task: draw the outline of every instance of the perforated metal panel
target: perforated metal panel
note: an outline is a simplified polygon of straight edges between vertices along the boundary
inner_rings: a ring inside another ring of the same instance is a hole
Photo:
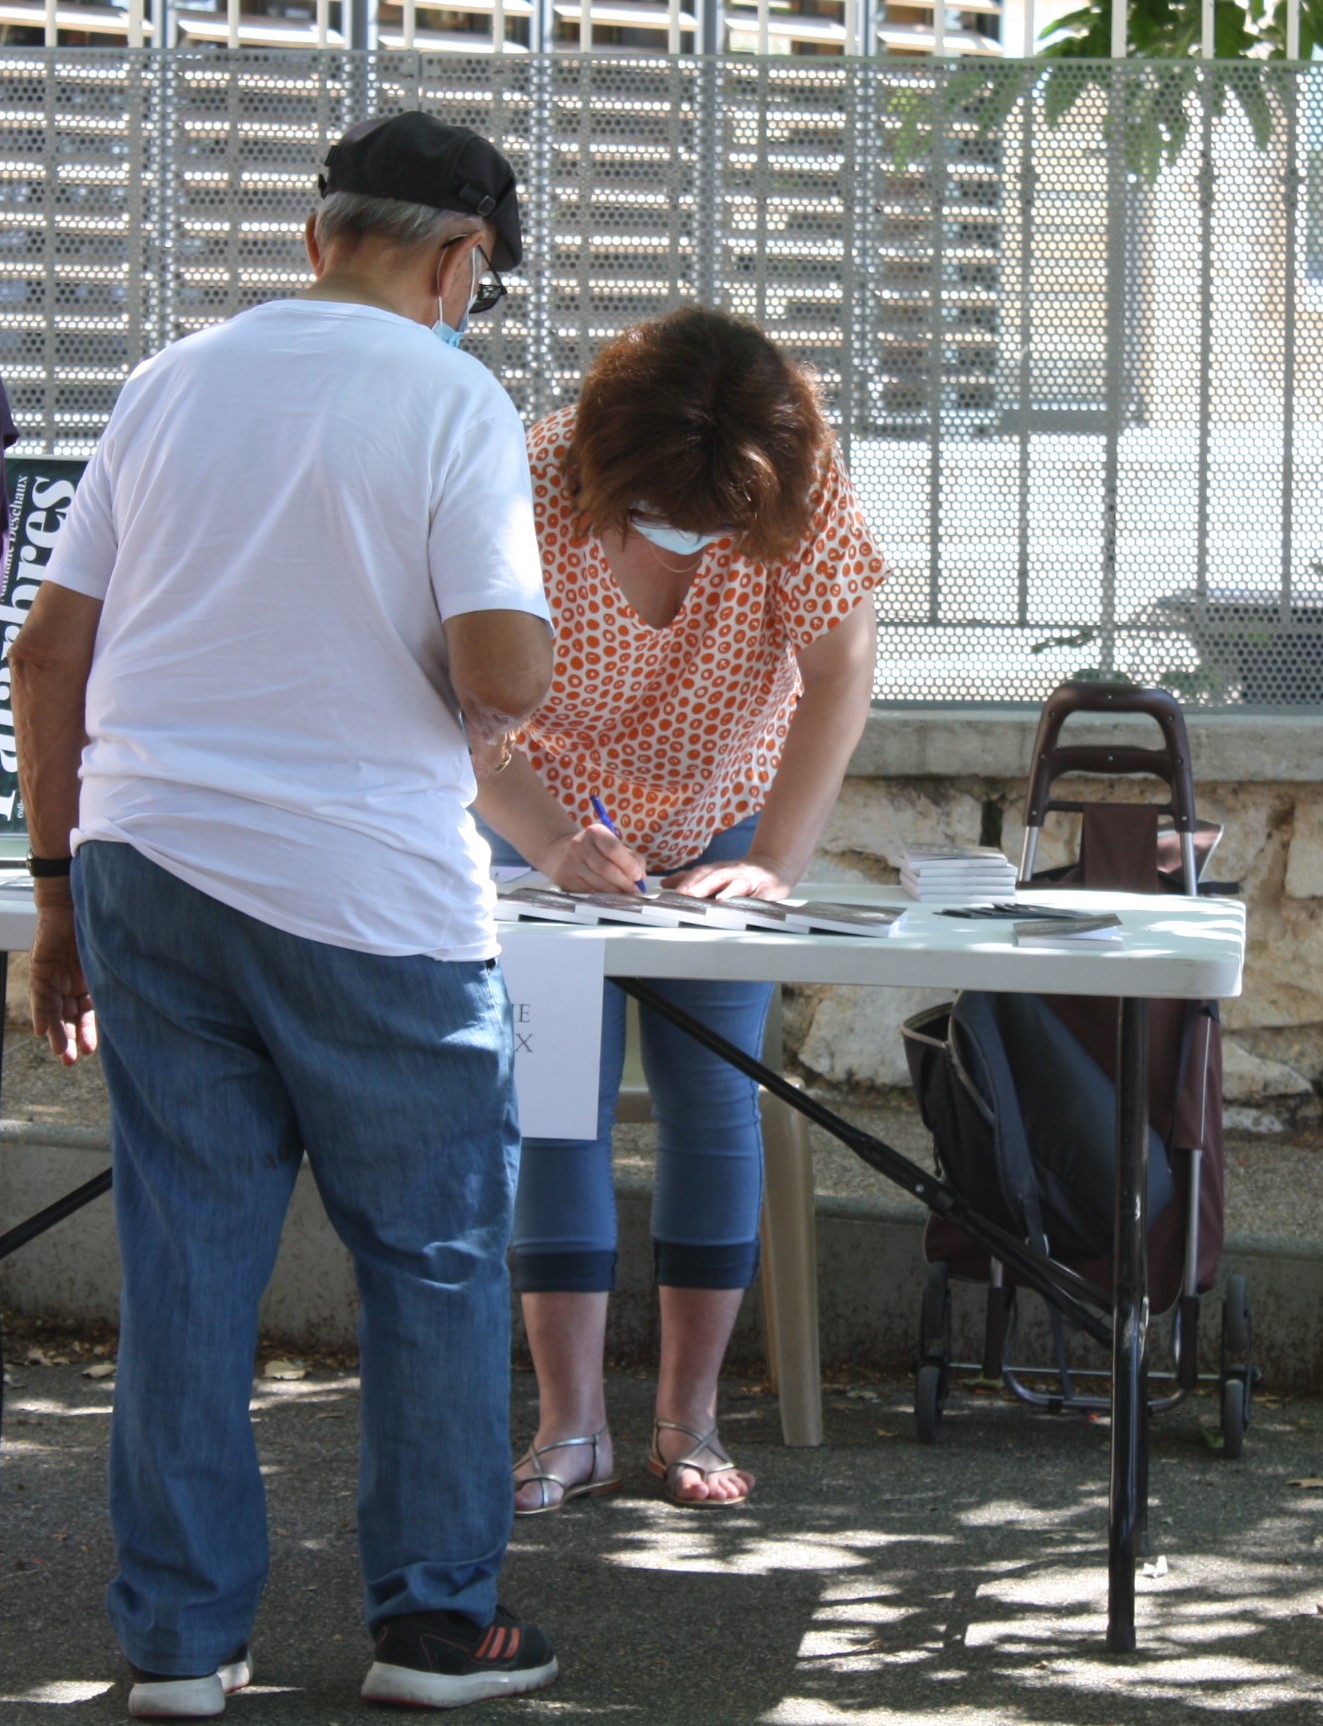
[[[569,399],[604,337],[688,297],[746,312],[815,367],[893,576],[880,598],[879,699],[1038,702],[1062,677],[1082,672],[1164,682],[1190,702],[1318,706],[1323,690],[1323,69],[1265,65],[1212,71],[1123,63],[864,61],[827,57],[520,54],[494,57],[320,51],[59,49],[0,54],[0,366],[29,448],[74,453],[91,448],[130,365],[162,344],[306,280],[301,234],[325,144],[360,114],[422,106],[492,135],[513,158],[524,195],[528,258],[502,311],[476,325],[468,344],[501,375],[528,420]]]

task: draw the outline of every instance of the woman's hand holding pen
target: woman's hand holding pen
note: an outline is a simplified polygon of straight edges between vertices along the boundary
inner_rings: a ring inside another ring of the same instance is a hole
[[[646,872],[645,861],[601,824],[595,823],[555,839],[537,861],[538,869],[563,891],[638,891]]]
[[[500,765],[499,748],[494,748],[490,772],[480,773],[475,810],[497,832],[510,841],[524,858],[557,887],[566,891],[642,891],[646,861],[628,847],[607,824],[597,822],[585,827],[576,825],[572,814],[540,782],[526,754],[515,748],[507,765]]]

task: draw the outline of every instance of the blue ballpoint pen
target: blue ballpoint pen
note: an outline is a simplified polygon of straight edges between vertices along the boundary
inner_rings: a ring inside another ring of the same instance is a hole
[[[619,833],[600,798],[595,795],[590,795],[590,803],[594,813],[600,823],[616,838],[620,837]],[[644,880],[636,880],[635,884],[639,892],[646,894],[647,889]]]

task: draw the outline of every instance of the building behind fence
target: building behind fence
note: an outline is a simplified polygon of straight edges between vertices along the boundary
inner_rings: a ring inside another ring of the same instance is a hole
[[[302,233],[325,144],[362,114],[421,106],[488,133],[514,160],[526,209],[527,262],[502,309],[467,338],[531,419],[568,400],[603,338],[692,297],[750,315],[814,366],[893,576],[882,596],[878,699],[1037,702],[1066,674],[1160,679],[1193,703],[1317,707],[1323,694],[1323,181],[1323,70],[1297,64],[1089,62],[643,52],[449,52],[195,46],[142,48],[12,46],[0,51],[0,367],[29,451],[86,453],[131,366],[172,339],[306,281]]]

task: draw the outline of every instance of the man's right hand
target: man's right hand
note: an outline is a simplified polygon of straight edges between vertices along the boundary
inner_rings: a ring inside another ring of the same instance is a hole
[[[30,953],[29,994],[34,1035],[46,1037],[52,1050],[66,1066],[73,1066],[80,1055],[95,1052],[98,1040],[95,1012],[77,952],[73,907],[69,906],[39,906],[37,928]]]

